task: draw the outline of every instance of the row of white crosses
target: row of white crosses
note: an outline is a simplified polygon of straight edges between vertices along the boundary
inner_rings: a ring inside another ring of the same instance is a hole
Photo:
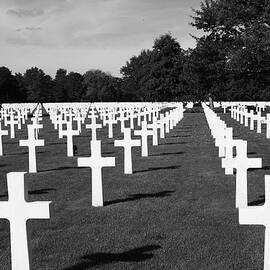
[[[83,167],[90,167],[92,170],[92,206],[103,206],[102,178],[101,169],[108,166],[110,167],[115,166],[115,157],[104,158],[101,154],[101,142],[98,138],[97,134],[97,130],[107,126],[108,130],[108,138],[113,138],[113,125],[119,123],[124,136],[123,140],[114,140],[114,147],[124,147],[124,174],[132,174],[132,148],[141,146],[141,154],[144,158],[148,156],[148,137],[153,136],[153,145],[158,145],[158,133],[162,139],[183,117],[183,107],[182,103],[166,104],[159,105],[155,103],[149,103],[147,108],[145,104],[137,103],[133,104],[107,103],[97,105],[91,104],[82,104],[81,109],[78,103],[76,107],[70,106],[64,106],[64,109],[61,109],[60,105],[50,104],[44,104],[45,109],[49,112],[51,120],[59,131],[59,139],[63,136],[67,136],[68,156],[73,156],[73,144],[72,140],[73,136],[79,136],[81,128],[80,124],[85,122],[89,119],[91,123],[85,124],[85,128],[91,130],[91,139],[90,144],[92,156],[88,157],[78,158],[78,166]],[[75,114],[79,115],[81,120],[78,124],[77,129],[73,129],[72,121]],[[164,114],[160,113],[160,110],[167,107],[172,109]],[[140,129],[134,130],[134,120],[137,119],[137,123]],[[140,136],[140,139],[132,139],[132,131],[135,136]],[[125,121],[128,121],[130,126],[126,128]],[[61,127],[66,123],[66,131]],[[100,117],[101,123],[97,123]],[[152,122],[149,125],[148,121]]]
[[[234,140],[232,128],[228,128],[225,122],[220,119],[209,107],[204,104],[203,106],[208,123],[211,130],[212,136],[214,137],[216,146],[219,147],[219,155],[222,159],[222,166],[225,170],[225,174],[233,174],[233,169],[237,170],[236,171],[236,208],[247,207],[247,170],[250,168],[261,168],[262,164],[262,160],[257,158],[247,158],[247,141],[241,140]],[[234,146],[236,149],[236,155],[237,156],[233,157],[233,150]]]
[[[33,202],[27,202],[28,190],[24,178],[25,172],[11,172],[7,174],[8,200],[0,203],[0,208],[1,218],[9,220],[10,228],[11,258],[11,266],[13,270],[27,270],[31,269],[31,241],[28,241],[28,236],[30,235],[29,228],[27,230],[26,224],[29,219],[50,219],[50,202],[41,201]],[[32,124],[27,126],[28,134],[28,139],[19,141],[19,146],[27,146],[29,150],[29,172],[36,172],[36,166],[35,147],[37,146],[44,145],[44,140],[37,140],[37,131],[40,126],[38,122],[41,112],[41,107],[34,104],[12,104],[3,104],[1,111],[1,120],[3,120],[6,125],[10,125],[10,130],[11,138],[15,138],[15,123],[20,130],[22,124],[25,124],[29,112],[36,110],[33,114],[32,120]],[[8,135],[8,130],[2,130],[0,122],[0,155],[3,155],[2,142],[2,135]]]
[[[266,123],[266,138],[270,140],[270,113],[266,114],[266,116],[262,116],[262,112],[264,111],[267,106],[270,106],[269,102],[224,102],[223,101],[222,106],[224,109],[224,113],[226,113],[226,109],[230,107],[231,117],[242,124],[246,127],[250,126],[249,127],[251,131],[255,129],[255,123],[256,121],[257,129],[257,133],[261,133],[262,131],[262,125]],[[256,108],[255,111],[253,110],[248,111],[247,106],[252,106]]]
[[[236,206],[239,211],[239,223],[242,225],[265,225],[265,236],[264,259],[264,269],[266,270],[270,269],[270,219],[269,215],[270,211],[270,175],[265,176],[265,204],[262,206],[248,206],[247,197],[248,199],[247,188],[247,168],[261,168],[262,164],[261,158],[247,158],[247,142],[243,140],[233,140],[233,132],[232,128],[228,128],[224,122],[207,106],[204,103],[203,108],[212,134],[215,139],[216,146],[219,146],[219,156],[222,157],[222,167],[225,168],[225,174],[233,174],[233,168],[237,169],[236,178]],[[236,156],[233,158],[233,147],[236,147]]]
[[[20,130],[22,126],[26,121],[28,117],[28,113],[32,113],[36,106],[38,105],[34,103],[24,104],[26,103],[23,104],[14,104],[14,106],[11,105],[13,104],[2,104],[2,108],[0,110],[0,116],[2,123],[3,121],[3,126],[1,122],[0,125],[0,156],[4,155],[3,147],[3,143],[2,136],[6,136],[10,133],[10,138],[14,140],[15,136],[16,125]],[[9,133],[8,130],[3,129],[1,129],[5,127],[9,127]]]
[[[1,218],[8,219],[10,224],[11,258],[12,270],[27,270],[31,269],[31,243],[28,239],[29,232],[27,232],[26,222],[30,219],[50,219],[50,201],[34,202],[27,202],[28,189],[26,187],[24,178],[25,172],[12,172],[7,174],[8,194],[8,201],[0,202],[0,208]],[[115,166],[115,157],[102,157],[101,150],[101,141],[92,138],[91,145],[91,157],[78,158],[78,166],[85,167],[90,167],[92,170],[92,202],[93,206],[103,206],[102,178],[102,167],[108,167]],[[43,127],[40,123],[42,116],[41,107],[39,104],[33,114],[32,123],[27,126],[28,134],[28,139],[19,141],[20,146],[27,146],[29,150],[29,172],[37,172],[36,167],[35,146],[44,146],[44,140],[38,140],[38,129]],[[115,140],[115,146],[125,147],[125,173],[132,173],[131,156],[131,149],[132,147],[141,145],[141,140],[131,140],[131,129],[123,127],[124,140]],[[167,125],[169,130],[175,126],[183,117],[183,107],[180,105],[167,114],[164,118],[170,118],[163,123],[168,123]],[[73,137],[72,120],[74,114],[70,111],[63,115],[66,119],[67,129],[62,131],[62,136]],[[144,119],[141,123],[141,131],[139,134],[143,139],[149,135],[147,127],[147,118],[152,116],[146,114]],[[78,127],[76,134],[80,133],[79,127],[84,120],[86,116],[81,112],[79,121],[77,121]],[[152,117],[153,124],[157,120],[155,112]]]

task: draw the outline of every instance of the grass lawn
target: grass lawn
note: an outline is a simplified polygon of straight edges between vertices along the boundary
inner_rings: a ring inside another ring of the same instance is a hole
[[[218,157],[218,150],[214,145],[204,114],[200,113],[185,113],[183,119],[158,146],[149,148],[150,157],[144,158],[140,157],[140,149],[133,149],[134,175],[123,175],[123,149],[113,147],[113,140],[107,139],[107,129],[98,130],[98,138],[102,138],[102,148],[103,156],[116,156],[116,167],[103,169],[103,186],[105,206],[101,208],[92,208],[91,203],[91,179],[90,168],[77,168],[77,157],[71,158],[66,157],[66,139],[59,139],[48,117],[43,118],[44,127],[38,136],[45,139],[45,147],[37,147],[37,158],[38,174],[26,174],[25,178],[28,185],[30,201],[44,200],[53,202],[53,212],[50,220],[30,220],[27,225],[31,232],[31,238],[33,269],[75,270],[98,269],[167,269],[186,270],[213,269],[227,269],[246,270],[263,269],[264,226],[240,226],[238,222],[238,212],[235,208],[235,176],[226,176],[221,166],[221,161]],[[262,203],[264,194],[264,176],[270,170],[269,143],[264,137],[238,124],[227,115],[223,117],[227,119],[229,126],[233,126],[237,137],[248,140],[249,157],[263,157],[263,169],[249,171],[249,202],[253,204]],[[18,139],[27,138],[25,125],[22,131],[16,131],[16,139],[4,138],[4,148],[5,156],[0,159],[0,200],[7,201],[6,172],[28,170],[28,157],[27,148],[18,146]],[[0,220],[0,261],[1,269],[11,269],[10,262],[9,223],[5,220]],[[89,137],[90,131],[83,128],[83,133],[74,140],[78,148],[78,156],[88,156],[90,149]],[[115,138],[122,138],[117,125]]]

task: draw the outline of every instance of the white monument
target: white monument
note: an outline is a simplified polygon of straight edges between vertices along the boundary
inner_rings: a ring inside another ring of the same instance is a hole
[[[27,202],[27,198],[28,192],[27,188],[24,182],[24,172],[12,172],[7,174],[7,184],[8,188],[9,200],[0,202],[0,218],[9,220],[10,226],[11,257],[11,262],[12,270],[31,270],[31,241],[27,238],[31,235],[27,230],[26,224],[27,220],[32,219],[50,219],[50,201]]]
[[[24,146],[28,147],[29,157],[29,172],[34,173],[38,172],[37,171],[36,158],[36,149],[34,149],[38,146],[44,146],[44,140],[40,140],[35,138],[35,133],[34,128],[31,124],[27,126],[28,130],[28,139],[26,140],[19,140],[19,146]]]
[[[79,157],[78,160],[78,167],[90,167],[92,171],[92,206],[99,207],[103,206],[103,199],[102,178],[102,168],[105,167],[114,167],[115,165],[115,158],[113,157],[102,157],[101,154],[101,141],[94,140],[92,141],[91,142],[91,156],[89,157]]]
[[[270,268],[270,176],[266,174],[265,179],[265,201],[264,205],[260,206],[250,206],[242,208],[243,207],[239,208],[239,223],[242,225],[264,225],[265,227],[265,233],[264,254],[264,270],[269,270]]]
[[[122,140],[115,140],[114,145],[116,147],[124,147],[124,173],[127,174],[132,174],[132,147],[139,146],[141,146],[141,141],[139,140],[132,140],[131,137],[131,129],[129,128],[125,128],[124,131],[124,139]]]

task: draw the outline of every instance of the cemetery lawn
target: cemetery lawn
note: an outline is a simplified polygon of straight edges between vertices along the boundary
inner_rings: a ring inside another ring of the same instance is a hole
[[[26,174],[25,178],[29,192],[29,201],[52,201],[53,211],[50,220],[30,220],[27,225],[31,232],[31,238],[33,269],[55,270],[118,269],[173,269],[177,270],[222,269],[252,270],[263,269],[264,228],[260,226],[240,226],[238,222],[238,212],[235,208],[235,176],[225,176],[220,160],[203,113],[185,113],[183,119],[170,133],[166,139],[161,139],[158,147],[151,146],[149,150],[150,157],[144,158],[140,157],[140,149],[133,148],[133,162],[134,175],[123,175],[123,149],[113,147],[113,140],[106,139],[108,130],[98,131],[98,138],[102,138],[102,148],[103,156],[116,156],[116,168],[103,168],[103,186],[105,206],[101,208],[91,207],[91,183],[90,168],[77,168],[77,157],[66,158],[66,139],[59,139],[48,117],[44,117],[43,122],[44,127],[40,132],[39,138],[45,138],[45,147],[37,147],[37,174]],[[234,134],[240,138],[248,140],[249,157],[263,157],[263,169],[250,171],[248,175],[249,203],[256,206],[264,202],[264,176],[270,170],[269,145],[265,137],[238,124],[227,115],[222,115],[234,129]],[[27,138],[25,125],[21,131],[16,131],[16,139],[3,138],[5,156],[1,157],[0,170],[0,200],[7,200],[6,172],[28,170],[28,157],[27,148],[18,146],[18,139]],[[8,221],[0,220],[0,261],[1,269],[11,269],[10,262],[9,227]],[[77,156],[88,156],[90,149],[88,131],[83,126],[83,134],[73,140],[79,150]],[[122,138],[117,126],[115,139]]]

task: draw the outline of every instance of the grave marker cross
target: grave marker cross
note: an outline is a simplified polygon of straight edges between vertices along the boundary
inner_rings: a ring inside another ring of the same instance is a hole
[[[236,175],[236,207],[247,207],[247,170],[250,168],[261,168],[262,164],[262,159],[260,158],[248,158],[247,155],[247,141],[242,140],[236,147],[236,157],[235,157],[231,159],[222,159],[222,167],[225,168],[235,168],[237,172]]]
[[[74,153],[73,148],[73,136],[78,136],[79,134],[79,130],[73,130],[72,125],[72,119],[71,121],[67,121],[67,129],[63,131],[62,130],[62,135],[67,137],[67,156],[69,157],[73,157]]]
[[[78,160],[78,166],[81,167],[90,167],[92,171],[92,206],[99,207],[103,206],[103,201],[102,180],[102,168],[105,167],[114,167],[115,165],[115,158],[113,157],[102,157],[101,154],[101,141],[100,141],[95,140],[90,142],[91,144],[91,156],[89,157],[79,157]]]
[[[91,129],[91,140],[94,141],[92,140],[97,140],[97,135],[96,131],[97,129],[101,129],[102,127],[102,125],[101,124],[97,124],[96,119],[97,117],[94,115],[92,115],[91,118],[91,124],[86,124],[86,129]]]
[[[243,208],[239,208],[239,223],[242,225],[264,225],[265,227],[265,231],[264,264],[264,270],[266,270],[270,269],[270,176],[266,174],[265,179],[265,201],[264,205],[260,206],[250,206]]]
[[[12,270],[27,270],[31,269],[31,251],[30,247],[31,241],[28,241],[29,232],[27,232],[26,222],[30,219],[50,219],[50,201],[26,202],[27,198],[28,192],[24,182],[24,172],[12,172],[7,174],[7,181],[9,198],[8,201],[0,201],[0,218],[9,220],[10,224],[10,231],[11,253],[11,260]]]
[[[10,136],[13,140],[15,137],[15,124],[19,124],[18,123],[14,118],[14,116],[13,112],[11,112],[10,117],[10,119],[5,122],[7,123],[5,124],[10,125]]]
[[[141,141],[139,140],[132,140],[131,137],[131,129],[129,128],[125,128],[124,131],[124,139],[122,140],[115,140],[114,145],[116,147],[124,147],[124,173],[127,174],[132,174],[132,147],[139,146],[141,145]]]
[[[28,147],[29,157],[29,172],[34,173],[38,172],[37,171],[36,160],[36,149],[34,149],[38,146],[44,146],[44,140],[40,140],[35,138],[35,135],[34,128],[32,125],[28,125],[28,139],[26,140],[20,140],[19,142],[19,146],[24,146]]]
[[[147,157],[148,155],[148,136],[153,135],[153,130],[148,130],[147,127],[147,123],[145,119],[142,123],[141,130],[134,130],[134,135],[137,136],[141,136],[141,145],[142,151],[141,155],[144,157]]]

